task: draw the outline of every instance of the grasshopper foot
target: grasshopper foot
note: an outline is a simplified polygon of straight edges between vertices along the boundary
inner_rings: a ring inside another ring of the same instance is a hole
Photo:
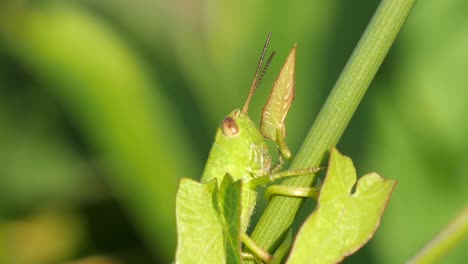
[[[271,185],[266,189],[265,194],[267,200],[270,200],[271,196],[274,195],[278,195],[294,197],[302,197],[306,198],[308,197],[312,198],[316,200],[318,196],[319,192],[319,188],[309,187],[300,187],[281,185]]]

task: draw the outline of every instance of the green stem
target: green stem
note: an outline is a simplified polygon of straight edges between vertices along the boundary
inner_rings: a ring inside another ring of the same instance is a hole
[[[309,132],[296,158],[291,165],[291,169],[298,169],[319,166],[331,147],[335,146],[343,133],[366,91],[390,48],[416,0],[383,0],[377,10],[339,78]],[[260,247],[271,250],[291,225],[302,202],[302,198],[275,196],[271,200],[253,232],[252,237]],[[284,180],[283,185],[309,187],[315,179],[315,175],[296,177]]]
[[[415,256],[407,263],[435,263],[449,251],[464,239],[468,238],[468,206],[466,206],[459,215],[457,215],[453,221],[447,226],[433,239]]]

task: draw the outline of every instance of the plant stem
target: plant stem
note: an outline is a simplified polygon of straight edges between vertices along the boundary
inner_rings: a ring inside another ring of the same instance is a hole
[[[290,169],[317,167],[323,161],[331,147],[335,146],[343,133],[390,48],[416,0],[383,0],[377,10],[326,101],[292,164]],[[279,241],[291,225],[302,202],[302,198],[275,196],[271,200],[253,232],[252,237],[260,247],[271,250]],[[290,178],[283,181],[284,185],[305,187],[311,185],[315,179],[315,175]]]
[[[451,249],[464,239],[468,238],[468,206],[466,206],[452,221],[449,225],[445,228],[433,239],[415,256],[407,263],[435,263],[442,257]]]

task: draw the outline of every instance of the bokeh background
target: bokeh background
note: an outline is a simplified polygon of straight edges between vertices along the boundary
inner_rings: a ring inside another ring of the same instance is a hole
[[[39,263],[171,263],[176,243],[174,201],[178,180],[182,177],[198,178],[201,174],[216,128],[227,113],[243,104],[267,32],[274,32],[269,50],[277,50],[277,55],[251,106],[250,113],[256,122],[274,79],[293,44],[298,43],[296,98],[287,120],[289,146],[296,151],[380,1],[369,0],[293,1],[138,0],[13,1],[3,0],[0,4],[0,263],[34,264]],[[418,2],[338,146],[342,152],[352,157],[360,175],[372,171],[399,181],[377,234],[366,247],[344,263],[402,263],[411,256],[467,205],[468,197],[468,73],[468,2],[463,0],[442,1],[428,0]],[[461,263],[468,258],[466,241],[444,258],[443,263]]]

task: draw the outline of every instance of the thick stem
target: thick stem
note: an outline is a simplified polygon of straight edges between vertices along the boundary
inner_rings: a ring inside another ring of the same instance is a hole
[[[336,145],[348,124],[376,73],[383,61],[414,4],[416,0],[383,0],[378,8],[349,60],[309,132],[290,169],[299,169],[320,166],[330,148]],[[269,204],[253,232],[252,237],[260,247],[271,250],[275,244],[279,242],[282,236],[290,227],[303,200],[302,198],[295,198],[280,196],[274,196]],[[306,187],[312,185],[316,175],[309,176],[297,177],[283,180],[284,185]]]

